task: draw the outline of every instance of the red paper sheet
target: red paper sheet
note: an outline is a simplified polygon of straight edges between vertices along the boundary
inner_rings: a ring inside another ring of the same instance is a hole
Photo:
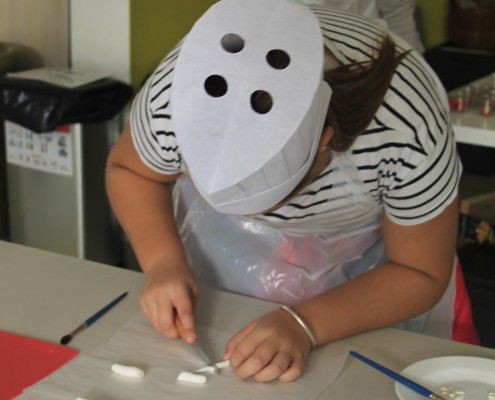
[[[11,400],[22,393],[23,389],[29,387],[56,370],[73,358],[78,354],[78,350],[57,344],[27,337],[0,331],[0,400]]]

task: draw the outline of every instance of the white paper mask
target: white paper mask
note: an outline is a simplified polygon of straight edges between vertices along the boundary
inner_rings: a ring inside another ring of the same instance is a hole
[[[331,94],[328,84],[323,81],[323,39],[317,19],[307,7],[290,0],[222,0],[210,8],[196,23],[183,44],[174,72],[171,101],[174,128],[180,149],[192,179],[201,195],[219,212],[234,214],[256,214],[271,208],[288,195],[301,180],[309,169],[317,149]],[[269,94],[271,108],[267,111],[252,105],[252,96],[260,90]],[[270,55],[279,53],[285,64],[275,67],[271,66]]]

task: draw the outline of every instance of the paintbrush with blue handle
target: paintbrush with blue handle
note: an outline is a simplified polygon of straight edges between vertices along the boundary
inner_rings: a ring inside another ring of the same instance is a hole
[[[60,341],[61,344],[64,345],[68,344],[72,339],[75,336],[84,330],[95,322],[121,301],[128,295],[128,292],[124,292],[119,296],[115,299],[86,320],[73,331],[70,333],[62,337]]]
[[[354,351],[350,351],[349,354],[355,358],[372,367],[381,372],[410,389],[426,398],[434,400],[446,400],[445,398],[435,393],[421,385],[400,374],[395,372],[372,360]]]

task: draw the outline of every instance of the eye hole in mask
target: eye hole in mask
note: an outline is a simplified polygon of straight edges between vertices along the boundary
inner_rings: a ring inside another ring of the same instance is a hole
[[[256,113],[260,114],[264,114],[268,113],[271,109],[273,105],[273,100],[271,95],[267,92],[263,90],[258,90],[252,93],[250,101],[251,101],[251,106]]]
[[[269,51],[266,56],[266,59],[269,65],[275,69],[282,70],[288,67],[290,63],[290,57],[288,53],[283,50],[279,49],[276,49]]]
[[[243,50],[245,43],[244,39],[240,36],[236,34],[232,33],[231,33],[224,35],[221,40],[221,44],[224,50],[230,53],[237,53]]]
[[[205,90],[210,96],[215,97],[222,97],[227,93],[228,87],[227,81],[222,76],[218,75],[211,75],[205,80],[204,85]]]

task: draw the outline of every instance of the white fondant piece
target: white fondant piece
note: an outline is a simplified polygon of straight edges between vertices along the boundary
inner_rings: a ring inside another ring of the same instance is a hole
[[[439,394],[443,397],[448,400],[464,400],[465,398],[465,393],[466,395],[464,388],[460,387],[456,387],[451,385],[442,385],[439,390]]]
[[[222,361],[215,363],[215,367],[219,370],[225,368],[230,367],[229,359],[224,361]],[[206,366],[193,371],[194,373],[205,372],[215,372],[215,368],[212,366]]]
[[[144,377],[144,371],[141,369],[137,367],[118,364],[113,364],[111,367],[112,372],[119,375],[126,377],[139,379]]]
[[[207,378],[206,376],[193,373],[185,371],[183,371],[178,375],[177,380],[178,381],[193,383],[202,384],[207,382]]]

